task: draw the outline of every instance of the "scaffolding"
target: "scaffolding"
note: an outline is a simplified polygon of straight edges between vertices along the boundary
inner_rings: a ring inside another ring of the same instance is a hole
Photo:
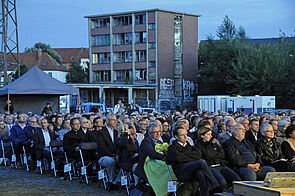
[[[19,51],[18,38],[17,17],[16,4],[16,0],[1,0],[1,5],[2,7],[0,17],[0,25],[1,47],[1,57],[0,62],[1,78],[0,85],[3,86],[7,85],[9,81],[7,71],[7,67],[12,65],[16,65],[15,71],[20,68],[19,67],[20,61]],[[20,74],[20,70],[18,73]]]

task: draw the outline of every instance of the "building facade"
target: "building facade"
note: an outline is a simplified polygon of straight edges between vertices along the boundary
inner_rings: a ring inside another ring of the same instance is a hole
[[[54,50],[60,55],[62,60],[62,64],[66,66],[68,70],[70,69],[72,61],[77,61],[83,69],[84,69],[88,68],[89,64],[89,52],[88,48],[84,48],[83,47],[79,48],[51,48]]]
[[[90,84],[71,84],[80,88],[81,102],[91,101],[103,103],[110,107],[114,106],[118,100],[122,100],[126,104],[136,103],[142,107],[153,107],[161,110],[174,109],[177,105],[186,107],[192,107],[194,100],[194,95],[197,78],[198,52],[198,15],[189,14],[157,9],[139,11],[109,14],[86,16],[88,20],[89,44],[90,70]]]
[[[40,48],[37,52],[31,53],[20,53],[20,65],[25,65],[28,70],[32,68],[34,66],[36,66],[43,71],[54,78],[62,82],[66,83],[66,76],[68,72],[67,68],[62,64],[58,62],[47,53],[42,51]],[[17,68],[17,65],[12,55],[8,55],[7,57],[7,61],[10,62],[7,66],[7,74],[9,75],[14,74]],[[0,70],[0,84],[1,86],[4,80],[4,67],[2,66]]]

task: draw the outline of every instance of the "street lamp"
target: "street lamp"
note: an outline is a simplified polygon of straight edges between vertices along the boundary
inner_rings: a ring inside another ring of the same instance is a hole
[[[254,99],[250,99],[250,102],[251,100],[253,105],[252,107],[252,111],[254,114],[255,110],[255,100]]]

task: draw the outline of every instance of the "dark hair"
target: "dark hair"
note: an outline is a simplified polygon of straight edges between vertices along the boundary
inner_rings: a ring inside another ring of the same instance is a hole
[[[203,127],[207,125],[210,125],[210,122],[207,120],[201,120],[198,124],[198,130]]]
[[[173,131],[173,136],[176,137],[174,136],[178,135],[178,131],[181,129],[185,129],[182,127],[178,126],[174,128]]]
[[[70,121],[70,125],[73,126],[73,124],[74,120],[78,120],[80,123],[80,118],[76,117],[72,118]]]
[[[259,122],[259,120],[255,118],[254,118],[250,120],[249,125],[253,125],[251,124],[255,121]]]
[[[293,124],[292,124],[288,126],[285,131],[286,137],[287,138],[291,138],[291,136],[293,132],[294,130],[295,132],[295,125]]]
[[[262,116],[259,120],[259,125],[260,127],[263,123],[263,120],[266,119],[266,116]]]
[[[208,132],[213,130],[207,127],[200,127],[202,128],[198,129],[197,133],[197,137],[200,141],[202,139],[201,136],[206,134]]]
[[[276,121],[277,122],[279,122],[275,119],[271,119],[269,122],[269,124],[273,125],[271,124]]]
[[[221,130],[222,129],[222,125],[225,125],[224,120],[225,119],[220,119],[217,125],[218,130]]]
[[[95,120],[102,119],[99,115],[97,118],[96,116],[93,120],[93,124],[94,123],[97,121]]]

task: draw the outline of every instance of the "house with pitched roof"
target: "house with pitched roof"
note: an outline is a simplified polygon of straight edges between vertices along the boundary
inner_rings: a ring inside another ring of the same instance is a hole
[[[21,65],[25,65],[29,69],[28,70],[34,66],[35,65],[40,69],[49,75],[58,80],[62,82],[66,83],[66,76],[68,73],[67,67],[58,62],[47,53],[42,51],[40,48],[36,53],[20,53],[20,63]],[[8,55],[7,58],[7,62],[8,62],[7,66],[7,70],[8,70],[7,74],[13,73],[15,72],[17,67],[16,66],[14,58],[10,55]],[[0,70],[3,74],[4,69],[3,65]]]
[[[88,67],[89,63],[89,50],[90,49],[81,47],[82,48],[52,48],[52,50],[54,50],[61,56],[63,65],[66,65],[67,69],[69,69],[73,60],[76,60],[80,65],[83,69],[87,69],[85,68]]]

